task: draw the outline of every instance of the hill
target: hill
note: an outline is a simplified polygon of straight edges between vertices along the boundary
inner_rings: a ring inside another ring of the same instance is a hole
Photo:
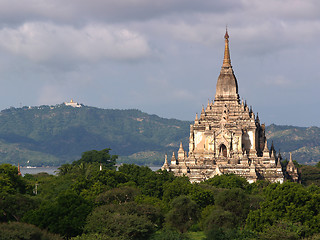
[[[272,124],[266,128],[266,134],[267,138],[273,141],[276,148],[281,150],[282,155],[289,159],[289,152],[292,152],[294,159],[300,163],[307,164],[314,164],[320,161],[320,128],[315,126],[309,127],[282,126]]]
[[[58,166],[64,163],[73,161],[80,158],[82,152],[94,149],[99,150],[108,147],[112,149],[112,154],[120,155],[119,162],[133,162],[139,164],[162,164],[165,152],[177,151],[181,140],[187,149],[189,134],[189,126],[191,122],[172,119],[167,119],[145,113],[138,110],[127,110],[103,109],[86,106],[75,108],[61,104],[54,106],[48,106],[13,108],[7,109],[0,112],[0,163],[8,163],[35,166],[49,165]],[[299,127],[270,125],[267,129],[268,139],[274,141],[276,149],[280,148],[283,156],[288,158],[288,151],[293,152],[294,159],[301,163],[314,163],[319,161],[320,151],[320,129],[316,127],[305,128]]]
[[[122,110],[102,109],[84,106],[80,108],[75,108],[61,104],[62,105],[50,106],[28,107],[7,109],[0,112],[0,161],[15,164],[19,161],[21,165],[41,166],[42,165],[60,165],[80,158],[82,152],[94,149],[100,150],[107,147],[111,148],[113,154],[121,155],[124,161],[130,157],[144,160],[148,159],[156,161],[160,161],[160,155],[162,162],[164,152],[175,150],[178,146],[181,139],[186,143],[188,136],[189,122],[170,119],[161,118],[155,115],[150,115],[137,110]]]

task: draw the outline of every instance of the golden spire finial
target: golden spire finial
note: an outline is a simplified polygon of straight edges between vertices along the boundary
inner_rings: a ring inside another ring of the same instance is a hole
[[[18,161],[18,176],[21,176],[22,175],[20,169],[20,165]]]
[[[231,67],[230,53],[229,50],[229,39],[228,41],[229,37],[227,27],[226,28],[226,32],[224,37],[225,39],[225,49],[223,63],[222,67]]]
[[[182,141],[180,141],[180,144],[179,151],[184,151],[182,143]]]

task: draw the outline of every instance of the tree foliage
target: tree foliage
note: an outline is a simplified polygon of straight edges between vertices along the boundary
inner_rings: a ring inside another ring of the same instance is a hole
[[[174,199],[171,204],[171,209],[168,213],[166,217],[166,221],[168,225],[176,229],[180,232],[183,233],[187,231],[193,224],[195,224],[198,219],[198,207],[196,203],[190,197],[182,195]]]
[[[27,183],[26,182],[22,177],[22,176],[18,174],[18,168],[9,164],[1,164],[0,167],[0,195],[9,194],[20,193],[25,194],[28,189]]]
[[[78,165],[82,163],[98,163],[102,164],[104,168],[111,169],[113,169],[115,164],[116,164],[116,159],[119,157],[116,155],[110,155],[110,148],[106,148],[102,150],[101,151],[93,150],[85,152],[82,154],[81,159],[78,160],[73,162],[73,165]]]
[[[116,152],[129,158],[129,162],[135,159],[142,164],[148,162],[153,162],[159,164],[163,161],[163,156],[165,152],[173,151],[178,146],[171,146],[170,143],[174,142],[178,143],[182,139],[186,141],[190,122],[173,119],[167,119],[159,117],[155,115],[150,115],[134,109],[126,110],[106,109],[84,106],[77,108],[69,107],[62,104],[54,106],[44,106],[34,107],[12,108],[1,111],[0,122],[0,138],[2,146],[6,148],[7,152],[2,152],[0,162],[16,163],[18,161],[24,165],[31,159],[30,164],[35,166],[48,165],[52,165],[59,166],[65,163],[70,163],[74,159],[78,159],[82,152],[92,149],[101,149],[108,146]],[[134,158],[133,154],[143,155],[142,152],[146,155],[144,159]]]
[[[88,218],[87,223],[85,227],[85,232],[88,234],[97,233],[102,235],[109,236],[116,239],[126,239],[131,240],[147,239],[155,231],[158,213],[157,209],[151,206],[142,205],[138,205],[134,203],[127,203],[120,205],[105,205],[95,208]]]
[[[145,166],[139,166],[132,164],[124,164],[119,167],[119,172],[123,173],[129,176],[129,180],[135,183],[135,185],[141,189],[141,192],[145,195],[160,198],[162,198],[166,187],[166,183],[173,181],[175,178],[173,174],[166,171],[162,171],[160,170],[156,172],[153,171],[149,168]]]
[[[139,189],[133,187],[127,186],[123,186],[125,187],[116,188],[109,190],[100,194],[96,199],[96,203],[100,204],[98,205],[107,204],[123,204],[129,202],[134,201],[134,198],[140,193],[139,190]]]
[[[222,188],[230,188],[228,189],[235,188],[239,188],[244,189],[244,190],[248,188],[249,184],[245,178],[232,174],[228,175],[218,175],[205,181],[204,183],[207,184],[217,187]]]
[[[320,227],[317,223],[320,217],[320,195],[319,188],[314,186],[309,188],[306,188],[296,183],[286,182],[282,184],[277,183],[269,185],[268,187],[264,189],[264,200],[261,204],[261,208],[249,213],[247,220],[247,227],[253,230],[260,231],[266,228],[269,228],[281,220],[294,223],[299,223],[305,226],[309,231],[298,233],[301,235],[311,235],[320,231]]]
[[[19,221],[20,221],[25,214],[29,211],[36,208],[39,205],[37,200],[30,196],[25,194],[15,193],[17,194],[7,194],[3,196],[0,199],[0,222]]]
[[[263,181],[249,184],[243,178],[233,175],[226,175],[218,176],[201,183],[191,183],[187,177],[175,177],[172,173],[160,170],[156,172],[147,167],[128,164],[121,165],[118,170],[104,167],[100,171],[100,161],[92,160],[78,161],[74,163],[61,166],[59,176],[54,176],[43,173],[34,175],[19,176],[16,167],[5,165],[0,167],[1,186],[0,211],[0,222],[15,222],[19,224],[23,221],[36,225],[37,231],[33,225],[21,225],[21,229],[12,230],[14,234],[22,231],[31,232],[41,232],[39,236],[47,236],[38,228],[45,229],[52,233],[58,233],[66,239],[85,240],[89,239],[106,240],[143,239],[147,240],[170,239],[193,239],[195,235],[191,231],[201,231],[198,238],[205,233],[207,239],[300,239],[304,238],[317,239],[320,231],[320,188],[311,181],[306,184],[287,182],[282,184]],[[37,195],[33,194],[31,188],[37,184]],[[26,239],[31,238],[28,232]],[[36,240],[38,235],[32,235]]]
[[[43,228],[47,229],[51,232],[59,234],[68,237],[76,236],[82,233],[83,227],[85,223],[87,215],[91,212],[91,205],[85,200],[80,196],[72,192],[66,192],[61,194],[57,197],[55,201],[51,202],[44,202],[38,209],[29,211],[24,217],[23,220],[27,222]]]
[[[17,239],[22,240],[63,240],[60,236],[52,234],[35,226],[30,224],[14,222],[9,222],[11,223],[1,223],[0,226],[0,240],[13,240]]]

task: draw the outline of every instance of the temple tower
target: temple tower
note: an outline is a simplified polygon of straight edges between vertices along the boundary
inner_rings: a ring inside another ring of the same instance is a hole
[[[225,36],[224,58],[216,86],[216,90],[214,102],[209,101],[206,108],[202,107],[200,116],[196,115],[194,123],[190,125],[189,148],[189,155],[185,152],[181,142],[177,159],[174,152],[170,164],[169,164],[166,156],[162,169],[174,172],[177,175],[185,175],[189,177],[191,182],[198,182],[209,178],[219,174],[237,174],[247,178],[248,182],[253,182],[259,179],[264,179],[274,182],[283,182],[286,176],[290,175],[288,170],[285,174],[279,164],[273,145],[271,152],[269,151],[265,134],[265,128],[264,124],[260,124],[260,120],[258,116],[256,118],[251,106],[250,109],[246,102],[240,100],[238,89],[238,83],[233,70],[231,63],[229,44],[229,35],[227,30]],[[290,172],[295,174],[294,179],[295,180],[297,172],[290,162]]]

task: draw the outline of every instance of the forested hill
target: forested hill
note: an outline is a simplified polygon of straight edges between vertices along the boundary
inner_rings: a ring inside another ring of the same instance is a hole
[[[170,119],[161,118],[155,115],[150,115],[137,110],[123,110],[101,109],[93,107],[82,106],[81,108],[75,108],[61,104],[62,105],[50,106],[12,108],[1,111],[0,116],[0,161],[15,164],[19,161],[22,166],[29,165],[33,166],[46,165],[60,165],[66,162],[71,162],[76,159],[80,158],[82,152],[94,149],[100,150],[108,147],[112,149],[112,154],[116,154],[122,156],[129,156],[135,154],[130,157],[144,160],[147,158],[151,159],[162,160],[164,152],[176,150],[181,139],[186,143],[189,133],[189,122]]]
[[[85,106],[78,108],[62,105],[14,108],[7,109],[0,112],[0,161],[17,165],[18,161],[22,166],[60,165],[80,158],[82,152],[94,149],[99,150],[108,147],[112,149],[112,154],[118,154],[120,162],[132,162],[140,164],[162,164],[165,152],[177,151],[181,140],[186,150],[189,134],[189,126],[191,122],[172,119],[167,119],[145,113],[138,110],[122,110],[102,109]],[[316,127],[306,128],[270,125],[267,129],[268,139],[273,140],[277,150],[280,148],[283,155],[287,158],[289,150],[293,152],[294,159],[302,163],[318,162],[320,154],[320,129]]]
[[[294,159],[301,163],[306,164],[312,164],[316,163],[320,161],[320,128],[315,126],[309,127],[282,126],[272,124],[266,128],[266,134],[267,138],[273,141],[275,146],[276,150],[281,149],[281,154],[288,158],[289,158],[289,152],[291,152]]]

